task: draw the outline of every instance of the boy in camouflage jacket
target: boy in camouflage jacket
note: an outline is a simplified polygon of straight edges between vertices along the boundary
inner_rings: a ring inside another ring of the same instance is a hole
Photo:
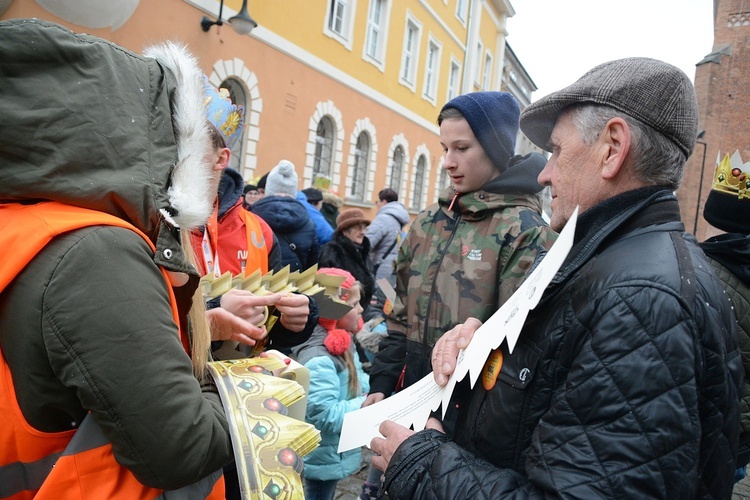
[[[556,234],[542,219],[541,187],[535,179],[546,163],[545,157],[535,153],[522,157],[513,155],[518,125],[519,107],[511,95],[503,92],[477,92],[456,97],[445,105],[438,119],[445,156],[444,166],[453,182],[442,194],[439,200],[418,215],[400,249],[397,264],[397,297],[394,309],[387,319],[388,335],[381,343],[371,371],[371,391],[365,406],[387,397],[400,385],[409,386],[431,371],[430,357],[432,346],[443,333],[470,316],[485,321],[511,296],[556,238]],[[444,423],[447,432],[451,433],[452,410]]]

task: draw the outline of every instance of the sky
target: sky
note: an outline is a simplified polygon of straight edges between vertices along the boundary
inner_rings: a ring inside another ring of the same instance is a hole
[[[531,96],[534,101],[573,82],[594,66],[610,60],[635,56],[659,59],[680,67],[693,82],[695,74],[695,64],[711,52],[713,40],[713,0],[511,0],[516,15],[507,21],[507,41],[538,88]]]

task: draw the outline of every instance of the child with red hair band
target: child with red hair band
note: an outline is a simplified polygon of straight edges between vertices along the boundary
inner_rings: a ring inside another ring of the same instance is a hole
[[[362,286],[349,272],[336,268],[322,268],[317,271],[332,276],[344,276],[346,280],[340,285],[339,298],[347,303],[351,308],[344,316],[337,319],[324,318],[322,314],[309,340],[293,349],[293,357],[310,370],[310,382],[306,414],[306,421],[313,424],[321,433],[320,446],[304,458],[304,490],[306,500],[332,500],[335,494],[337,482],[357,471],[361,462],[361,450],[357,449],[339,454],[337,450],[344,416],[347,412],[359,409],[369,389],[369,380],[359,361],[352,337],[362,326],[362,308],[359,302]]]

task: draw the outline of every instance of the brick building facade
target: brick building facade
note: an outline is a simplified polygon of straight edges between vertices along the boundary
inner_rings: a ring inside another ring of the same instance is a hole
[[[711,186],[717,155],[732,154],[737,149],[745,162],[750,161],[750,2],[743,0],[714,0],[714,40],[712,52],[697,64],[694,81],[699,105],[699,138],[694,152],[688,161],[684,180],[677,194],[680,201],[682,218],[687,230],[694,233],[699,241],[705,240],[707,224],[701,214]]]

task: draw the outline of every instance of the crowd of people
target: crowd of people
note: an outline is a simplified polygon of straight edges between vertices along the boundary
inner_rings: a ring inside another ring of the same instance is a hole
[[[449,100],[436,117],[449,183],[437,201],[412,218],[391,187],[379,190],[374,219],[327,191],[301,185],[294,165],[284,158],[253,184],[228,167],[233,143],[241,136],[245,111],[210,83],[186,46],[166,42],[136,54],[103,40],[39,20],[0,21],[0,44],[8,58],[0,67],[0,114],[12,125],[0,138],[0,237],[6,250],[0,270],[0,407],[7,422],[0,428],[0,497],[50,498],[64,490],[72,498],[155,498],[175,490],[189,498],[241,498],[228,421],[205,364],[210,360],[249,356],[274,348],[310,369],[306,419],[321,432],[321,445],[302,460],[305,498],[333,500],[338,482],[360,469],[361,450],[337,453],[344,414],[380,402],[432,372],[443,386],[478,327],[511,297],[546,254],[576,209],[579,213],[573,247],[536,308],[530,312],[512,354],[505,343],[491,352],[478,384],[458,384],[446,412],[436,412],[420,433],[386,420],[370,446],[375,454],[359,498],[502,498],[506,496],[584,498],[728,498],[750,459],[750,349],[750,306],[747,203],[723,177],[716,177],[704,217],[724,233],[701,243],[685,231],[675,194],[696,140],[698,113],[692,82],[676,67],[653,59],[629,58],[598,65],[569,86],[521,109],[512,94],[496,91],[471,92]],[[347,311],[333,318],[302,292],[258,295],[236,288],[207,301],[199,284],[200,277],[305,270],[317,264],[319,273],[343,278],[337,294]],[[519,130],[552,156],[515,154]],[[396,288],[393,309],[384,308],[380,279]],[[356,336],[380,327],[380,341],[363,347]],[[544,187],[551,187],[551,218],[546,222],[542,212]],[[41,91],[49,100],[33,114]],[[269,308],[277,319],[267,332]]]

